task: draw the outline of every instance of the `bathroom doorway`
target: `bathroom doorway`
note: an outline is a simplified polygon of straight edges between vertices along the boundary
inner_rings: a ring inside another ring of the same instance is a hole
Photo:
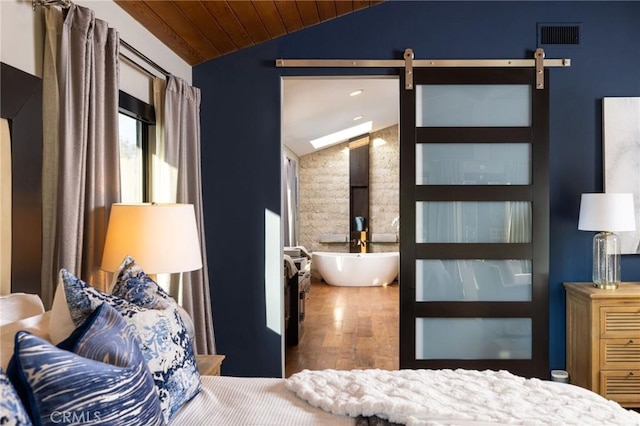
[[[282,77],[282,204],[283,248],[301,246],[310,254],[314,251],[349,252],[352,244],[350,208],[349,142],[366,136],[369,146],[369,216],[367,220],[367,252],[399,251],[399,80],[397,76],[344,77]],[[299,327],[299,337],[295,343],[285,342],[285,370],[287,376],[303,368],[371,368],[398,369],[399,355],[398,281],[386,287],[336,287],[325,284],[311,261],[309,292],[302,294],[304,310],[295,312],[305,318],[297,325],[289,319],[286,325]],[[324,146],[319,145],[330,136],[343,131],[342,136]],[[299,295],[288,293],[289,306]],[[285,318],[292,313],[290,309],[285,309]],[[285,277],[285,289],[291,279]]]

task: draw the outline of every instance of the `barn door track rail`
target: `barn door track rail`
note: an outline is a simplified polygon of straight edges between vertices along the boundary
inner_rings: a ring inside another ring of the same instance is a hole
[[[326,67],[371,68],[405,68],[405,90],[413,90],[413,69],[423,67],[427,68],[448,67],[452,68],[459,67],[536,67],[536,77],[535,88],[544,90],[544,67],[571,67],[571,59],[566,58],[560,59],[545,59],[545,54],[543,48],[538,48],[534,53],[534,58],[529,59],[414,59],[413,49],[408,48],[404,50],[403,59],[393,60],[347,59],[276,59],[276,67],[287,67],[291,68],[300,67],[313,67],[317,68]]]

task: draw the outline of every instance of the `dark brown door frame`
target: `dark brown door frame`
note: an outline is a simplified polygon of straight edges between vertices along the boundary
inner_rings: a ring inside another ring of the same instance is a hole
[[[503,369],[528,377],[548,378],[548,314],[549,188],[548,169],[549,145],[548,134],[549,74],[545,69],[545,88],[540,90],[535,87],[535,68],[423,68],[414,70],[414,84],[530,84],[532,96],[532,126],[524,128],[415,128],[415,90],[404,90],[404,74],[400,79],[401,94],[400,105],[400,205],[402,221],[400,244],[401,259],[400,316],[400,368],[448,368]],[[497,142],[531,142],[532,166],[532,184],[527,186],[502,186],[482,187],[482,191],[466,186],[416,186],[416,144],[429,142]],[[416,302],[416,259],[532,259],[532,302]],[[527,244],[452,244],[416,243],[416,201],[530,201],[532,208],[532,242]],[[532,318],[532,360],[416,360],[416,317],[448,318],[478,317],[505,318]]]

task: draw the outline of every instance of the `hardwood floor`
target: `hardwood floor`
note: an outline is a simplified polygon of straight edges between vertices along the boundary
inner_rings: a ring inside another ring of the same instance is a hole
[[[307,301],[303,335],[298,345],[287,347],[285,373],[287,377],[304,369],[357,369],[376,368],[393,370],[399,367],[399,290],[397,282],[385,287],[334,287],[321,282],[313,281]]]

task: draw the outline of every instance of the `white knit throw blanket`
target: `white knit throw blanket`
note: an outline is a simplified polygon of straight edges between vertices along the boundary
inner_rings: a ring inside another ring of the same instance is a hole
[[[333,370],[312,371],[306,370],[295,374],[286,380],[286,387],[313,406],[338,415],[346,415],[351,417],[376,415],[390,421],[407,425],[451,425],[502,424],[525,425],[593,425],[640,426],[640,414],[623,408],[618,404],[593,393],[574,386],[519,377],[505,371],[444,370],[402,370],[392,371],[372,369],[343,371]]]

